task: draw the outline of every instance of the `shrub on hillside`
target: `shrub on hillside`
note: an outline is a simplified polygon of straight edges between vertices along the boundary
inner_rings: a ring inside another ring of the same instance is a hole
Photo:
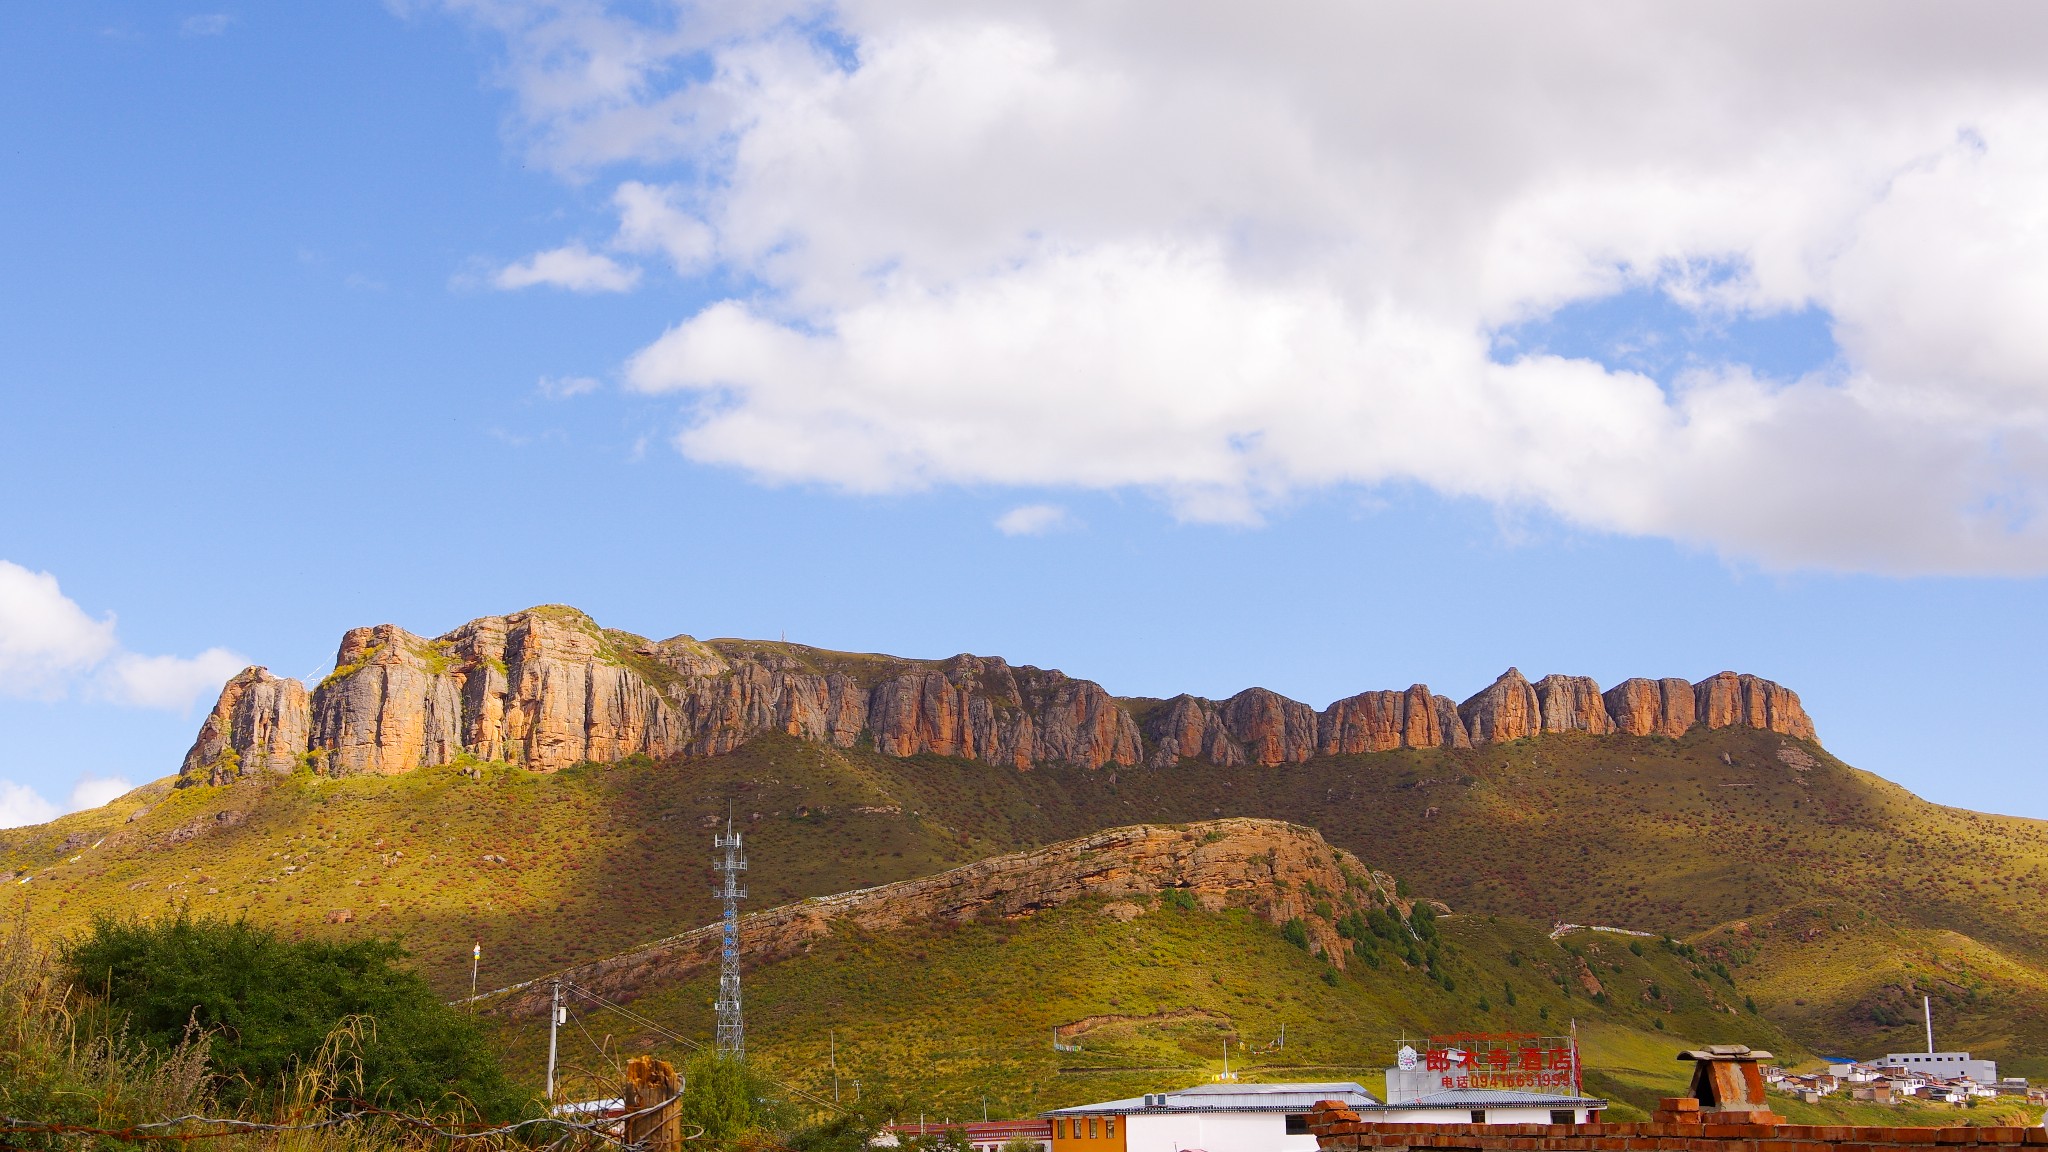
[[[734,1141],[782,1126],[789,1118],[777,1100],[775,1086],[755,1072],[745,1060],[722,1057],[709,1051],[699,1053],[686,1064],[683,1095],[680,1108],[683,1123],[701,1128],[705,1139],[713,1143]],[[846,1130],[847,1134],[860,1130],[857,1124]]]
[[[395,942],[375,939],[346,942],[291,941],[246,922],[179,915],[152,920],[97,919],[89,933],[67,944],[62,956],[79,986],[101,996],[134,1037],[159,1050],[172,1050],[194,1026],[210,1038],[210,1059],[221,1095],[234,1102],[278,1091],[294,1072],[317,1058],[331,1031],[351,1023],[359,1034],[362,1089],[380,1104],[399,1107],[423,1105],[438,1111],[468,1106],[493,1119],[520,1113],[524,1104],[470,1018],[442,1002],[421,976],[399,964],[406,954]]]

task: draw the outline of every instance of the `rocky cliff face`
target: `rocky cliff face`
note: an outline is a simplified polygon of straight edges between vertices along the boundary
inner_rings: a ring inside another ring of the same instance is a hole
[[[848,659],[791,645],[706,644],[685,636],[657,642],[604,630],[574,610],[548,607],[474,621],[431,641],[389,624],[349,631],[337,651],[336,668],[310,695],[298,684],[253,668],[231,680],[183,766],[187,780],[216,780],[251,770],[252,758],[268,769],[287,771],[302,759],[326,774],[394,773],[452,761],[465,755],[552,771],[583,760],[612,761],[634,754],[698,757],[723,753],[768,730],[851,748],[865,733],[888,755],[940,754],[1017,767],[1058,760],[1096,767],[1140,762],[1143,746],[1135,721],[1100,686],[1053,672],[968,655],[930,664],[886,658]]]
[[[1296,763],[1318,755],[1348,755],[1404,748],[1465,748],[1555,732],[1678,736],[1693,727],[1749,726],[1814,740],[1814,727],[1792,691],[1754,676],[1723,673],[1701,682],[1630,680],[1603,694],[1590,678],[1552,675],[1532,685],[1514,668],[1459,706],[1421,686],[1349,696],[1321,711],[1259,687],[1219,702],[1183,694],[1136,714],[1093,682],[971,654],[934,662],[822,651],[796,645],[675,638],[658,642],[602,628],[572,608],[543,607],[500,617],[483,617],[430,640],[388,624],[345,633],[332,672],[313,690],[253,667],[230,679],[182,764],[183,781],[214,783],[306,765],[328,774],[390,774],[471,757],[552,771],[580,761],[613,761],[635,754],[696,758],[724,753],[767,731],[847,747],[866,739],[887,756],[936,754],[1022,769],[1044,763],[1173,766],[1185,758],[1227,767]]]
[[[262,667],[249,667],[229,680],[184,760],[180,775],[219,784],[234,778],[261,773],[289,773],[298,765],[309,744],[309,709],[306,691],[300,681],[275,677]]]
[[[1543,731],[1540,701],[1534,689],[1518,669],[1511,667],[1490,686],[1457,707],[1474,746],[1523,738]]]
[[[1631,678],[1604,693],[1603,702],[1618,731],[1635,736],[1657,735],[1676,738],[1691,728],[1696,721],[1693,685],[1680,678],[1659,679]]]
[[[1426,685],[1415,684],[1404,692],[1384,691],[1368,692],[1333,703],[1319,718],[1318,752],[1327,755],[1384,751],[1398,748],[1471,747],[1470,739],[1452,701],[1445,697],[1432,695]]]
[[[1808,741],[1817,739],[1811,720],[1805,714],[1796,694],[1770,681],[1754,676],[1722,672],[1694,686],[1694,704],[1697,721],[1710,728],[1744,726],[1786,733]]]
[[[1322,893],[1336,914],[1391,898],[1392,879],[1372,872],[1347,852],[1330,846],[1312,829],[1272,820],[1236,818],[1171,827],[1143,825],[1110,830],[1026,852],[995,857],[928,877],[804,901],[744,917],[739,927],[744,960],[750,967],[800,952],[841,925],[880,934],[908,926],[1022,916],[1087,897],[1119,899],[1148,898],[1168,888],[1185,890],[1209,910],[1240,907],[1276,926],[1299,916],[1308,930],[1312,949],[1341,969],[1350,950],[1331,922],[1317,914],[1311,892]],[[716,963],[723,932],[715,923],[612,958],[568,969],[560,975],[609,998],[625,1000]],[[515,1016],[545,1011],[548,1001],[547,977],[490,995],[484,1011]]]

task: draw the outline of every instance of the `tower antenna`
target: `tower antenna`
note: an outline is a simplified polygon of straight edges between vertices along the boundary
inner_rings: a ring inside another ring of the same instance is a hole
[[[745,1054],[738,934],[738,902],[746,898],[743,877],[747,867],[740,833],[734,830],[730,800],[726,833],[714,836],[714,848],[723,854],[714,856],[713,869],[720,874],[720,883],[712,892],[723,901],[722,927],[723,937],[718,998],[716,1002],[716,1053],[722,1058],[743,1059]]]

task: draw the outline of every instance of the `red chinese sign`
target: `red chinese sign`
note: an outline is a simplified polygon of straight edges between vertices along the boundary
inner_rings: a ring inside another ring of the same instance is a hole
[[[1421,1062],[1425,1070],[1437,1078],[1441,1089],[1542,1089],[1577,1094],[1578,1064],[1575,1044],[1572,1038],[1515,1033],[1463,1033],[1431,1037]]]

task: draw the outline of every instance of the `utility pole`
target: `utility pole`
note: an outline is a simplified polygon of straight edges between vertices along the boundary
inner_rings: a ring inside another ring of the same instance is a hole
[[[839,1103],[839,1079],[836,1067],[836,1030],[828,1030],[828,1041],[829,1047],[828,1061],[830,1065],[833,1083],[833,1098],[835,1104]]]
[[[474,1014],[474,1003],[477,992],[478,978],[478,972],[480,965],[481,946],[479,941],[473,946],[472,995],[469,1010]]]
[[[1923,1008],[1926,1026],[1927,1050],[1929,1054],[1933,1054],[1935,1050],[1934,1038],[1931,1020],[1931,996],[1923,996]]]
[[[555,1101],[555,1081],[557,1065],[557,1038],[558,1026],[562,1022],[563,1010],[561,1004],[561,981],[557,979],[552,982],[548,1055],[546,1082],[546,1098],[551,1109]]]
[[[742,877],[747,868],[741,834],[733,830],[733,819],[729,804],[728,824],[724,835],[714,837],[714,848],[723,852],[722,857],[714,857],[713,867],[721,876],[721,883],[712,892],[723,901],[722,929],[723,933],[719,993],[716,1003],[716,1052],[722,1058],[744,1059],[745,1050],[741,992],[738,934],[738,902],[747,896]]]

